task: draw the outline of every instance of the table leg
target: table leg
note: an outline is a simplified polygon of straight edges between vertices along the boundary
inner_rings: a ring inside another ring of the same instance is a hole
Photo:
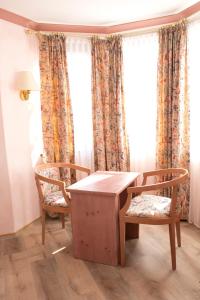
[[[139,238],[139,224],[127,223],[126,224],[126,240],[132,239]],[[122,208],[126,201],[127,197],[127,192],[125,189],[120,195],[120,208]],[[133,183],[132,185],[134,185]]]

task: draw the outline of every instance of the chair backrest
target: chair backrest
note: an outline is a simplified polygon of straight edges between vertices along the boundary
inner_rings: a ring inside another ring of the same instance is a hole
[[[185,181],[188,177],[188,170],[187,170],[183,168],[168,168],[166,169],[161,169],[153,171],[145,172],[143,174],[143,180],[142,185],[146,185],[147,181],[147,178],[153,176],[158,178],[158,182],[163,185],[157,186],[157,189],[161,189],[179,185],[180,184],[185,182]]]
[[[51,167],[41,168],[38,166],[37,170],[38,174],[44,177],[46,177],[50,179],[60,180],[60,173],[59,168],[55,167]],[[42,186],[43,190],[43,192],[45,196],[53,192],[55,192],[59,190],[59,186],[44,181]]]

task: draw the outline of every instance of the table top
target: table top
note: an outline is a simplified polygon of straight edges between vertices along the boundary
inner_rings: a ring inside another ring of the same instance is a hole
[[[136,172],[124,172],[104,171],[98,171],[94,173],[67,187],[67,191],[72,192],[83,193],[92,193],[90,192],[96,193],[100,193],[108,195],[116,195],[120,194],[123,190],[136,180],[136,179],[140,174]]]

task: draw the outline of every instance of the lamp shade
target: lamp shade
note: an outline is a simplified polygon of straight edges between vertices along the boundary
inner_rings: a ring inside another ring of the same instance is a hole
[[[16,73],[16,88],[20,90],[37,90],[39,89],[37,84],[34,78],[32,73],[29,71],[21,71]]]

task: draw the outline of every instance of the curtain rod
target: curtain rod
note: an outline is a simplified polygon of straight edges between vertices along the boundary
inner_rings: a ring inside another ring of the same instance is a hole
[[[38,31],[30,29],[25,29],[25,33],[29,35],[34,35],[38,36],[44,34],[48,35],[57,34],[64,34],[66,36],[77,37],[81,37],[90,38],[94,36],[107,36],[107,34],[99,34],[95,33],[87,34],[89,33],[69,32],[65,32],[49,31]]]
[[[29,35],[35,35],[39,37],[39,35],[46,34],[46,35],[59,34],[64,34],[65,36],[72,37],[84,37],[89,39],[93,37],[93,36],[97,36],[100,38],[108,37],[109,36],[120,35],[123,37],[132,36],[142,34],[146,34],[156,32],[162,27],[154,26],[154,27],[134,30],[134,31],[121,32],[110,34],[100,34],[95,33],[91,34],[83,33],[76,32],[78,33],[70,32],[65,32],[47,31],[37,31],[30,29],[25,29],[25,33]]]

